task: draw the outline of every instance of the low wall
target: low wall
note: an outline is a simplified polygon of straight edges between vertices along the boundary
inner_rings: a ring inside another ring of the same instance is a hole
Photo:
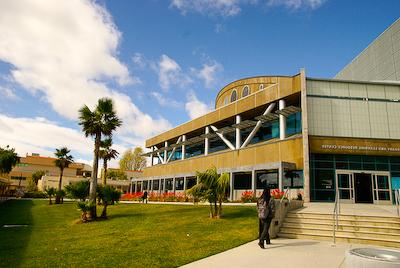
[[[283,200],[281,204],[280,200],[275,200],[275,204],[276,208],[275,212],[275,216],[273,219],[269,230],[270,238],[276,238],[279,231],[287,214],[289,211],[297,209],[303,207],[303,201],[297,200],[291,200],[289,203],[289,200]]]

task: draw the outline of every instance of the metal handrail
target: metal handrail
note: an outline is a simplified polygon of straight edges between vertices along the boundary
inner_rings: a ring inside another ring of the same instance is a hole
[[[333,243],[335,246],[336,242],[336,230],[338,230],[339,221],[338,220],[340,212],[340,198],[339,191],[337,188],[335,198],[335,202],[333,214]]]
[[[290,199],[288,195],[289,189],[290,191],[290,187],[287,187],[286,190],[284,188],[284,193],[280,200],[280,204],[281,204],[285,196],[287,196],[287,198],[289,201],[290,204]]]

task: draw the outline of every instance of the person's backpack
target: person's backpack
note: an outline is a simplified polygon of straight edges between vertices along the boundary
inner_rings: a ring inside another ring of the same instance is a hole
[[[263,198],[261,198],[257,201],[257,205],[258,215],[259,219],[267,219],[268,217],[273,218],[274,218],[275,214],[275,203],[272,197],[267,205]]]
[[[269,213],[269,209],[266,202],[265,202],[263,198],[259,198],[261,199],[258,199],[257,204],[258,215],[259,219],[266,219],[268,217]]]

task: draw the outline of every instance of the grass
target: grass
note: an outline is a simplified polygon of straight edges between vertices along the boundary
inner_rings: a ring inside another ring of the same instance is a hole
[[[254,207],[223,207],[223,218],[218,220],[208,218],[208,206],[165,205],[147,204],[121,204],[110,206],[108,211],[109,219],[104,221],[99,221],[83,224],[76,223],[80,216],[75,203],[69,202],[59,205],[48,205],[48,201],[40,200],[13,200],[0,204],[0,267],[134,267],[175,267],[227,250],[257,238],[258,222]],[[28,224],[28,227],[4,228],[3,224]]]

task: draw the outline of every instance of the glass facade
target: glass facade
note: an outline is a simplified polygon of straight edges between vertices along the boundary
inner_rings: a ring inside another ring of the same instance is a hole
[[[269,170],[257,171],[256,174],[256,188],[259,189],[263,189],[267,188],[274,189],[279,188],[278,179],[278,170],[274,169],[275,170]]]
[[[251,173],[236,173],[233,175],[234,183],[234,190],[250,190],[252,189],[251,182]]]
[[[319,154],[310,154],[310,175],[311,197],[311,201],[334,201],[336,184],[335,171],[339,170],[382,171],[390,172],[390,177],[396,177],[400,176],[400,157],[375,156],[363,155],[341,155]],[[374,188],[378,189],[378,195],[382,196],[381,200],[388,200],[389,190],[387,185],[389,178],[386,176],[378,176],[377,177],[377,188],[374,179]],[[339,176],[339,187],[344,188],[350,188],[349,183],[346,178],[346,176]],[[348,193],[342,190],[341,194],[348,195]]]
[[[195,185],[197,184],[197,178],[195,177],[187,177],[186,188],[186,189],[190,189],[191,188]]]
[[[283,187],[286,188],[288,187],[292,189],[297,188],[303,188],[303,171],[301,170],[290,170],[292,171],[287,171],[284,173],[283,182]]]
[[[175,181],[175,189],[178,190],[184,190],[184,178],[182,177],[178,178],[176,178]]]

